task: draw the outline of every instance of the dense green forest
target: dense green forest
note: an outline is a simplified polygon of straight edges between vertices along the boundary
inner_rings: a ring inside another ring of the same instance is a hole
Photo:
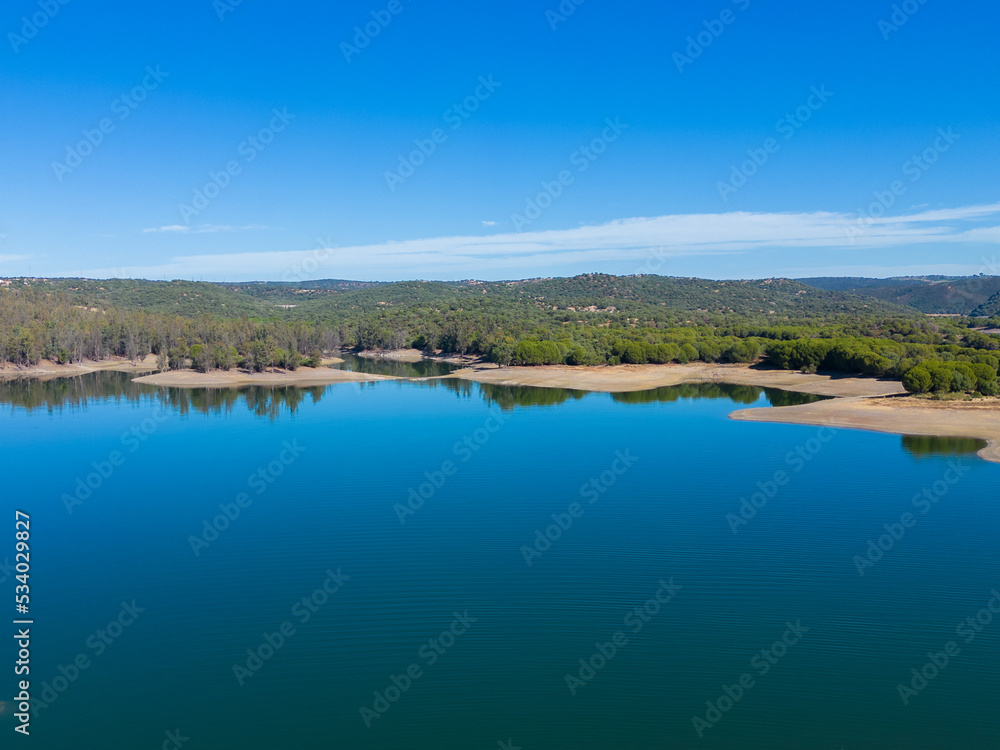
[[[332,351],[342,344],[337,331],[303,322],[287,321],[265,321],[248,317],[223,318],[206,314],[190,316],[153,313],[126,307],[77,305],[68,293],[46,292],[30,286],[0,288],[0,361],[24,367],[47,359],[63,364],[116,357],[138,360],[150,354],[156,355],[161,369],[178,369],[190,366],[200,370],[229,369],[240,366],[256,371],[275,366],[295,369],[309,357],[317,360],[323,351]]]
[[[480,356],[501,365],[611,365],[700,361],[731,363],[765,362],[780,368],[883,376],[899,379],[912,391],[996,394],[1000,336],[986,331],[1000,326],[997,318],[931,317],[914,308],[840,289],[821,289],[791,280],[715,281],[646,275],[625,277],[591,274],[572,278],[495,282],[423,282],[375,283],[332,280],[291,283],[225,284],[123,280],[19,279],[0,289],[0,361],[24,367],[46,358],[63,363],[114,356],[136,359],[155,354],[161,368],[232,369],[296,368],[344,348],[367,350],[408,348]]]

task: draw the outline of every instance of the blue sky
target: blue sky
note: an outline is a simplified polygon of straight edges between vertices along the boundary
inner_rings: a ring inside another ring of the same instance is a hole
[[[682,3],[586,1],[433,3],[410,0],[282,4],[257,0],[183,0],[145,3],[11,0],[0,13],[0,164],[0,275],[71,275],[220,280],[330,278],[393,279],[521,278],[598,271],[731,278],[782,276],[1000,272],[1000,44],[1000,5],[965,1],[804,3],[721,0]]]

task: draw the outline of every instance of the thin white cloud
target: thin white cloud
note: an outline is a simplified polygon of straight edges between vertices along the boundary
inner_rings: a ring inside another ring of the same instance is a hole
[[[180,225],[169,225],[171,226],[166,226],[142,229],[143,233],[166,233],[171,232],[182,233],[186,233],[190,231],[191,227]]]
[[[208,278],[229,280],[338,277],[343,278],[505,278],[530,275],[533,269],[549,269],[559,266],[586,266],[593,269],[609,264],[634,263],[637,274],[665,259],[713,255],[743,255],[771,250],[820,249],[841,251],[841,257],[855,250],[863,264],[872,262],[871,250],[932,245],[944,246],[995,245],[1000,241],[1000,203],[932,211],[860,221],[856,215],[832,212],[695,214],[623,219],[574,229],[489,235],[441,237],[328,249],[178,256],[165,263],[127,269],[130,276],[150,278]],[[93,269],[85,275],[106,277],[110,269]]]
[[[173,225],[143,229],[142,233],[165,233],[188,234],[197,234],[223,232],[234,232],[267,230],[272,228],[267,226],[257,225],[250,225],[241,227],[226,225],[208,225],[207,224],[194,227],[183,225]]]
[[[481,222],[484,227],[491,227],[496,226],[498,222],[496,221],[490,221],[484,220]]]
[[[0,255],[0,263],[16,262],[28,260],[32,257],[29,255]]]
[[[907,216],[897,217],[890,217],[888,221],[900,221],[921,222],[966,220],[996,216],[1000,213],[1000,203],[994,203],[950,209],[929,210]]]

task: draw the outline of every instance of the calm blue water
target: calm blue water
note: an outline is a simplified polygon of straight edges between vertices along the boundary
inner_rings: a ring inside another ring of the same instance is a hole
[[[759,389],[667,389],[645,396],[382,382],[298,391],[170,392],[138,387],[112,375],[55,384],[0,386],[5,518],[20,508],[32,516],[32,693],[56,701],[36,711],[24,748],[159,748],[178,729],[186,748],[436,748],[637,748],[996,748],[1000,729],[1000,619],[979,626],[968,644],[955,627],[987,606],[1000,581],[997,492],[1000,469],[969,454],[976,444],[911,440],[881,434],[730,421],[732,409],[770,403]],[[951,640],[961,651],[904,706],[897,688]],[[853,559],[909,511],[917,521],[862,577]],[[955,461],[965,474],[922,514],[912,497],[943,479]],[[744,525],[732,523],[760,483],[775,493]],[[247,668],[248,648],[268,655],[265,634],[276,644],[284,622],[287,636],[270,658]],[[236,516],[215,536],[203,532],[223,504]],[[93,477],[90,497],[73,496],[96,464],[110,475]],[[548,529],[555,540],[525,552],[555,520],[569,527]],[[3,665],[5,697],[13,694],[9,666]],[[13,541],[4,541],[0,558],[13,557]],[[426,499],[405,505],[423,483]],[[72,675],[79,654],[89,666]]]

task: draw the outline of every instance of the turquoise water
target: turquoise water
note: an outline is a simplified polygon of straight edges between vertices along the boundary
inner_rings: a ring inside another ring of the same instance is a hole
[[[996,491],[1000,468],[974,457],[979,444],[730,421],[733,409],[796,401],[786,393],[712,384],[619,396],[555,390],[490,388],[459,382],[348,384],[307,390],[159,391],[109,373],[47,384],[0,385],[5,512],[12,521],[0,558],[13,557],[13,509],[32,513],[32,693],[52,704],[38,707],[23,748],[158,748],[178,729],[186,748],[549,748],[995,748],[998,735],[1000,619],[956,634],[956,626],[986,608],[1000,582]],[[961,651],[904,706],[897,687],[951,640]],[[861,576],[856,562],[887,525],[903,535]],[[923,514],[913,500],[926,486],[936,499]],[[916,525],[894,527],[908,511]],[[3,716],[0,731],[12,732],[14,720]]]

